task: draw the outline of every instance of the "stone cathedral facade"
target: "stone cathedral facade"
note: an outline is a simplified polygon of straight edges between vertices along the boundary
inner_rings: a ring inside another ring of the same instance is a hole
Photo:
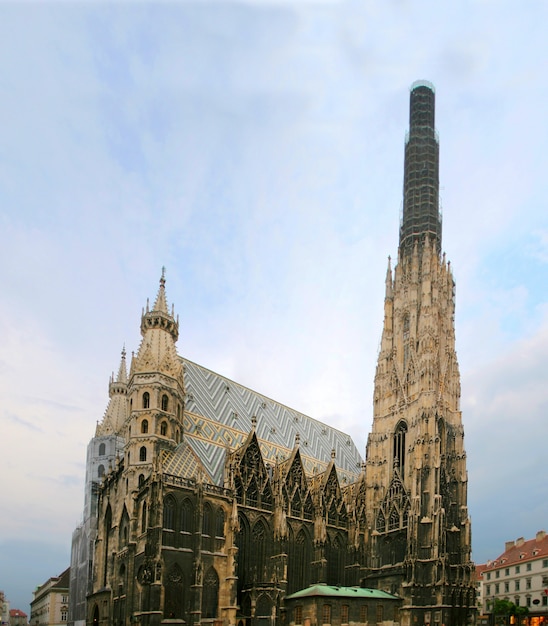
[[[180,324],[167,303],[164,274],[153,306],[148,304],[141,317],[142,342],[128,365],[124,351],[117,375],[110,378],[108,407],[88,447],[83,523],[73,533],[69,624],[84,625],[175,624],[225,626],[300,626],[299,611],[287,611],[283,599],[314,584],[321,589],[371,588],[397,596],[398,607],[389,623],[405,626],[459,626],[473,622],[475,601],[463,429],[459,407],[460,388],[454,329],[454,284],[450,267],[441,254],[441,224],[438,199],[438,142],[434,125],[434,89],[427,83],[416,83],[411,89],[410,128],[405,154],[404,201],[397,265],[387,270],[384,323],[373,397],[374,418],[364,462],[349,436],[186,359],[176,351]],[[358,615],[364,626],[377,623],[383,613],[365,606],[347,614]],[[331,625],[345,623],[344,617],[329,610]]]

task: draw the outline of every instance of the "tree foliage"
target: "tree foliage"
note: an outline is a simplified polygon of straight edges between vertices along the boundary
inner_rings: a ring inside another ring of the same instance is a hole
[[[492,611],[495,617],[495,621],[497,624],[520,623],[522,617],[526,616],[529,612],[528,608],[524,606],[518,606],[509,600],[496,598],[493,603],[492,607]],[[517,619],[510,621],[509,618],[513,616]]]

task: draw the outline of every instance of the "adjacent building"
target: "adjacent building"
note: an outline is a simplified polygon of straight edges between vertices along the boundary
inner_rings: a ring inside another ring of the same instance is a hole
[[[355,587],[335,587],[317,583],[286,597],[284,602],[285,608],[285,623],[289,626],[310,626],[314,624],[331,624],[331,626],[342,626],[352,624],[368,624],[399,623],[399,613],[401,606],[401,598],[380,590]]]
[[[27,614],[22,611],[18,609],[10,609],[10,619],[9,626],[27,626],[28,623],[27,618]]]
[[[529,610],[529,626],[535,626],[542,623],[548,623],[548,534],[543,530],[536,533],[535,538],[526,540],[522,537],[514,541],[506,542],[504,552],[494,560],[480,566],[483,589],[483,597],[482,614],[490,614],[495,598],[512,601],[517,606],[526,606]]]
[[[454,325],[455,289],[452,271],[441,250],[441,222],[438,193],[439,145],[434,123],[435,97],[433,86],[422,81],[411,88],[410,128],[405,147],[404,204],[396,265],[387,267],[383,333],[375,379],[373,424],[364,461],[348,435],[189,360],[178,353],[179,321],[167,303],[164,272],[152,307],[148,303],[141,317],[142,342],[127,367],[125,350],[116,375],[110,379],[108,407],[88,448],[84,518],[72,538],[70,622],[78,625],[161,624],[267,626],[290,624],[383,624],[461,626],[474,620],[475,604],[474,566],[470,558],[470,521],[467,510],[467,479]]]
[[[68,620],[69,594],[70,567],[56,577],[52,577],[34,591],[31,603],[31,611],[30,624],[33,626],[64,626]]]

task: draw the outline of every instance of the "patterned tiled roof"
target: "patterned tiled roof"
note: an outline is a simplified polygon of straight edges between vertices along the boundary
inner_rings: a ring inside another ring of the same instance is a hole
[[[163,462],[163,469],[166,474],[188,478],[197,478],[200,474],[205,482],[213,483],[213,480],[209,473],[192,448],[185,439],[174,451],[167,453]]]
[[[528,561],[535,559],[546,558],[548,555],[548,534],[544,531],[539,531],[534,539],[527,540],[520,538],[514,542],[514,541],[507,542],[505,551],[496,559],[486,564],[486,570],[491,570]]]
[[[252,425],[252,418],[256,417],[256,432],[264,459],[273,463],[288,458],[294,446],[296,435],[300,438],[299,448],[305,471],[309,475],[324,471],[331,460],[333,449],[339,478],[342,484],[356,481],[361,468],[362,459],[353,441],[349,435],[305,415],[190,361],[183,359],[186,396],[186,409],[184,415],[184,437],[198,457],[205,465],[216,484],[222,485],[225,454],[227,449],[233,450],[244,444]]]

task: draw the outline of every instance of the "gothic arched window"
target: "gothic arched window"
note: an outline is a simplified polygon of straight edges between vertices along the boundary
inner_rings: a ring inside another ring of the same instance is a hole
[[[168,496],[164,501],[163,516],[163,526],[165,529],[174,530],[175,528],[175,504],[173,498]]]
[[[222,507],[217,510],[216,519],[216,528],[215,533],[216,537],[224,537],[224,526],[225,516]]]
[[[147,506],[146,502],[143,502],[142,508],[141,525],[141,532],[145,532],[147,527]]]
[[[185,585],[185,579],[182,571],[178,564],[174,564],[168,572],[165,587],[164,617],[167,619],[182,619],[184,615],[185,599],[187,585]]]
[[[147,450],[145,446],[142,446],[140,449],[140,461],[143,462],[147,460]]]
[[[190,500],[186,499],[183,502],[181,509],[181,523],[180,528],[182,532],[192,532],[193,528],[192,520],[193,516],[193,506]]]
[[[394,466],[398,466],[402,479],[404,475],[405,461],[405,449],[406,441],[407,425],[403,420],[397,425],[393,440],[393,458]]]
[[[252,530],[252,548],[251,552],[252,556],[255,560],[254,567],[258,581],[266,580],[267,554],[267,545],[268,541],[267,532],[265,525],[260,519],[254,526]]]
[[[150,395],[148,392],[144,392],[143,395],[143,408],[148,409],[150,406]]]
[[[163,411],[167,411],[169,402],[168,397],[166,394],[163,394],[161,400],[161,408]]]
[[[160,433],[162,436],[166,436],[167,434],[167,422],[163,421],[162,422],[160,428]]]
[[[104,476],[105,470],[104,466],[101,463],[98,468],[98,478],[102,478]]]
[[[148,433],[148,420],[144,419],[141,423],[141,433],[144,434]]]
[[[214,567],[209,567],[204,578],[202,602],[202,617],[208,619],[217,618],[218,605],[219,579]]]
[[[105,443],[101,443],[99,446],[99,453],[98,451],[99,456],[104,456],[106,452],[106,448]]]

